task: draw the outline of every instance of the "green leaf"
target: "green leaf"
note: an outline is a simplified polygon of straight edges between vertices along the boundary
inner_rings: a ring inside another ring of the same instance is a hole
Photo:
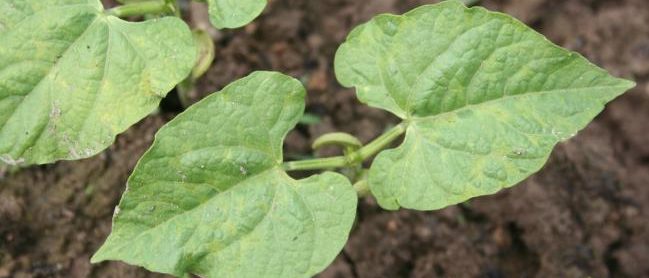
[[[115,212],[112,234],[92,259],[93,262],[115,259],[143,266],[151,270],[181,276],[192,273],[209,277],[309,277],[324,269],[334,258],[344,245],[354,220],[357,197],[348,180],[342,175],[329,172],[301,180],[293,180],[282,169],[282,141],[289,130],[295,126],[304,111],[304,89],[299,81],[278,73],[266,72],[255,72],[197,103],[160,129],[150,150],[142,157],[128,182],[128,188]]]
[[[156,109],[161,98],[189,73],[194,63],[195,55],[191,32],[181,20],[170,17],[138,23],[130,23],[113,16],[104,15],[100,0],[0,0],[0,127],[0,158],[10,164],[40,164],[62,159],[76,159],[88,157],[102,151],[114,141],[115,136]]]
[[[360,101],[389,111],[402,118],[408,126],[404,142],[398,148],[381,152],[375,159],[369,174],[370,186],[380,205],[386,209],[411,208],[425,210],[442,208],[480,195],[491,194],[503,188],[512,186],[540,169],[547,159],[554,145],[572,136],[601,111],[606,103],[633,86],[633,82],[615,78],[577,54],[558,47],[520,22],[504,14],[489,12],[482,8],[466,8],[457,1],[446,1],[439,4],[423,6],[401,16],[380,15],[353,30],[336,54],[335,67],[338,80],[345,86],[355,86]]]
[[[208,4],[208,11],[210,16],[210,20],[213,25],[218,28],[237,28],[246,25],[260,15],[267,3],[267,0],[207,0]]]

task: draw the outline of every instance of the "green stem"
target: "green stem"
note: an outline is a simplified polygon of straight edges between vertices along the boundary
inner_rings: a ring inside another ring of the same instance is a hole
[[[361,148],[358,152],[362,162],[363,161],[384,149],[393,141],[402,135],[406,130],[407,124],[402,122],[389,130],[365,146]]]
[[[323,158],[294,161],[284,162],[283,167],[286,171],[306,170],[325,169],[345,167],[348,163],[347,159],[343,156],[339,156],[335,157]]]
[[[362,198],[370,195],[371,193],[367,180],[368,179],[363,179],[353,184],[353,187],[355,191],[356,191],[359,198]]]
[[[140,16],[150,14],[157,14],[170,13],[174,11],[173,6],[167,3],[163,0],[150,0],[152,1],[137,2],[115,7],[107,11],[108,14],[119,17]]]
[[[349,134],[341,132],[336,132],[332,133],[328,133],[323,135],[319,137],[314,141],[312,145],[312,149],[317,150],[323,147],[331,145],[338,145],[342,146],[344,150],[349,150],[354,151],[362,147],[362,143],[355,137]]]
[[[348,167],[363,161],[374,155],[388,146],[392,142],[404,133],[406,129],[406,123],[402,123],[392,128],[365,146],[344,156],[340,156],[296,161],[291,161],[283,163],[283,168],[287,171],[324,169]]]

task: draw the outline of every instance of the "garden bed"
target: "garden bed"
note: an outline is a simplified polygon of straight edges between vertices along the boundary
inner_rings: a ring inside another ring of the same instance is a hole
[[[649,4],[646,0],[484,1],[479,5],[512,14],[562,46],[579,52],[614,75],[636,80],[638,86],[610,104],[596,120],[575,137],[557,147],[543,170],[518,186],[492,196],[476,198],[467,203],[432,212],[401,211],[391,212],[382,211],[372,199],[360,201],[357,223],[344,250],[320,277],[649,277],[649,111]],[[89,259],[109,233],[112,214],[136,161],[149,146],[157,129],[181,111],[176,95],[171,93],[159,113],[150,116],[118,137],[117,143],[108,150],[90,159],[63,162],[0,173],[0,277],[158,277],[140,268],[116,262],[91,265]],[[351,28],[381,12],[401,13],[419,5],[436,1],[360,0],[273,0],[263,14],[250,25],[237,30],[212,33],[217,45],[216,61],[190,97],[195,101],[254,70],[271,69],[286,73],[304,81],[308,89],[307,112],[319,116],[320,123],[300,126],[288,136],[285,149],[289,156],[310,154],[310,143],[321,134],[333,131],[348,132],[367,142],[382,132],[386,122],[395,122],[395,118],[385,112],[360,105],[352,90],[342,88],[333,77],[334,52]],[[201,24],[200,8],[188,9],[195,24]],[[326,150],[319,155],[332,155],[334,150]]]

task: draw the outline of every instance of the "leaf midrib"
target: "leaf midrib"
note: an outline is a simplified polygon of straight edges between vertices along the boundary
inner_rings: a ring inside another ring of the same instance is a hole
[[[591,87],[571,88],[554,89],[550,90],[526,92],[525,93],[509,95],[474,104],[470,104],[451,110],[436,114],[423,116],[418,116],[410,114],[408,116],[407,121],[416,122],[430,120],[436,118],[441,118],[451,114],[459,113],[460,111],[474,109],[479,109],[480,106],[484,106],[507,99],[514,98],[526,98],[532,96],[541,96],[547,94],[562,92],[570,92],[586,90],[624,90],[629,88],[631,84],[620,84],[618,85],[596,86]],[[605,106],[605,103],[601,104]]]
[[[272,172],[273,171],[278,171],[279,176],[283,178],[287,178],[292,182],[294,182],[282,169],[280,164],[250,176],[243,180],[233,184],[233,185],[209,198],[204,202],[199,205],[162,221],[153,226],[147,228],[136,235],[126,240],[120,237],[120,241],[122,244],[110,249],[114,250],[122,248],[131,242],[136,241],[142,236],[166,223],[186,214],[201,208],[206,205],[218,195],[225,193],[241,184],[245,181],[263,174]],[[242,233],[233,239],[228,241],[226,245],[221,247],[217,250],[208,248],[209,252],[217,253],[221,250],[223,250],[235,242],[247,236],[256,230],[264,220],[268,218],[276,202],[277,190],[275,190],[269,209],[265,213],[263,217],[258,221],[250,231]],[[308,210],[309,218],[314,225],[314,229],[317,229],[317,224],[314,214],[300,193],[294,190],[297,196],[299,196],[300,200]],[[313,256],[315,251],[312,248],[309,261],[309,271],[313,271],[315,265],[313,263]],[[112,256],[105,256],[108,258]]]
[[[416,116],[412,117],[410,121],[415,124],[421,121],[429,121],[444,117],[448,115],[458,113],[463,110],[480,109],[475,107],[485,106],[502,100],[508,98],[523,98],[561,92],[567,92],[587,90],[607,90],[617,89],[624,90],[631,86],[629,82],[628,84],[624,84],[604,86],[597,86],[578,88],[571,88],[557,89],[542,91],[537,91],[522,93],[524,94],[509,95],[479,103],[466,105],[460,108],[433,115],[420,117]],[[400,199],[404,197],[404,193],[407,188],[402,184],[399,188],[399,194],[392,196],[388,196],[396,203],[398,207],[402,207]],[[413,134],[417,143],[413,143],[414,147],[412,147],[409,153],[413,153],[415,149],[419,146],[422,139],[418,131]],[[408,128],[412,131],[416,131],[416,127],[409,123]],[[449,192],[445,187],[441,187],[445,192]],[[449,198],[445,196],[447,203]],[[603,102],[602,106],[605,105]]]
[[[178,217],[195,210],[199,209],[209,203],[212,199],[229,191],[236,187],[242,183],[252,178],[275,170],[282,171],[281,164],[279,164],[257,173],[246,177],[246,178],[233,184],[226,189],[217,193],[210,197],[200,204],[166,219],[152,226],[148,227],[136,235],[132,237],[131,236],[132,240],[122,240],[123,244],[120,247],[126,244],[130,241],[135,241],[141,236],[148,231],[153,230],[166,223]],[[136,175],[136,173],[133,174]]]

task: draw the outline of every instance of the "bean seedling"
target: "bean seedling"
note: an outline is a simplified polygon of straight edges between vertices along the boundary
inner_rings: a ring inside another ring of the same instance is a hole
[[[338,144],[345,149],[343,156],[284,162],[282,148],[284,138],[300,119],[304,111],[305,89],[296,79],[274,72],[254,72],[192,106],[159,130],[153,144],[137,164],[114,216],[112,233],[91,261],[119,260],[155,271],[183,277],[194,274],[206,277],[309,277],[323,270],[343,248],[352,227],[359,195],[372,195],[384,209],[435,210],[513,186],[541,168],[556,144],[573,136],[596,116],[608,102],[634,86],[633,82],[613,77],[578,54],[562,49],[513,18],[477,7],[467,8],[458,1],[446,1],[439,4],[422,6],[403,15],[380,15],[354,29],[337,51],[334,64],[337,78],[343,86],[354,87],[361,102],[397,115],[403,121],[365,145],[348,134],[325,135],[316,145]],[[371,166],[351,180],[331,169],[357,168],[374,156]],[[289,176],[287,171],[322,170],[320,174],[297,180]]]

